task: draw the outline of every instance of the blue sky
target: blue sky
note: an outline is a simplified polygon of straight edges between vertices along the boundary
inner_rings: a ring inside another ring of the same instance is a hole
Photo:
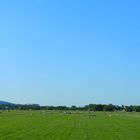
[[[38,103],[42,105],[67,105],[69,106],[74,104],[80,106],[91,103],[102,103],[125,104],[140,104],[140,22],[140,4],[139,0],[119,0],[115,1],[111,0],[86,0],[29,0],[12,0],[14,1],[7,0],[5,1],[0,1],[0,100],[10,101],[16,103]]]

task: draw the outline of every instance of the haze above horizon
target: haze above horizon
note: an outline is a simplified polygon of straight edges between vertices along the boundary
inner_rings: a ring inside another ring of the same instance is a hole
[[[140,1],[122,0],[113,1],[109,0],[104,1],[92,0],[84,1],[86,0],[37,0],[23,1],[13,0],[0,1],[0,100],[3,100],[15,103],[38,103],[42,105],[77,105],[81,106],[91,103],[109,103],[121,105],[122,104],[140,104],[140,20]]]

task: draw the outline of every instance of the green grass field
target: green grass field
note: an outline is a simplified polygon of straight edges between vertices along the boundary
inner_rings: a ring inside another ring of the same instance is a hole
[[[96,116],[91,115],[87,112],[74,112],[71,114],[65,114],[58,112],[50,111],[46,112],[38,111],[12,111],[10,112],[2,112],[0,115],[0,140],[140,140],[140,114],[138,113],[114,113],[96,112]],[[110,116],[111,113],[111,118]]]

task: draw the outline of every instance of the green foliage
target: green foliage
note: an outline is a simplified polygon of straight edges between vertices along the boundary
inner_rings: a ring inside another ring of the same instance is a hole
[[[111,111],[111,112],[115,110],[115,106],[111,104],[107,105],[105,105],[103,109],[105,111]]]
[[[1,103],[0,108],[0,110],[8,110],[6,109],[11,110],[75,110],[79,111],[77,110],[82,111],[80,110],[89,111],[120,111],[125,110],[127,112],[131,112],[133,111],[140,112],[140,106],[135,106],[129,105],[131,106],[125,106],[125,108],[122,104],[122,106],[116,106],[111,104],[107,105],[101,104],[92,104],[86,105],[83,107],[78,107],[74,105],[70,107],[64,106],[41,106],[37,104],[30,104],[20,105],[22,104],[12,105],[11,104],[5,105],[6,104],[2,105]]]
[[[140,106],[135,106],[134,108],[136,112],[140,112]]]
[[[126,112],[130,112],[134,111],[134,107],[132,106],[125,106],[125,110]]]

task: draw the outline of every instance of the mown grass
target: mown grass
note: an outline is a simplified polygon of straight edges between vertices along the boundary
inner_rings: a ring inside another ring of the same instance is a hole
[[[71,114],[64,114],[60,112],[56,111],[49,111],[45,112],[39,111],[13,111],[9,112],[2,112],[0,115],[0,140],[140,140],[140,114],[138,113],[117,113],[119,112],[114,113],[96,112],[96,116],[91,115],[87,112],[74,112]]]

